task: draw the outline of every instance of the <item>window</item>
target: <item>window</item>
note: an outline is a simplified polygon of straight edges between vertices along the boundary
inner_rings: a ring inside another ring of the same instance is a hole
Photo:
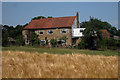
[[[53,34],[53,31],[52,30],[48,30],[48,34]]]
[[[80,30],[80,32],[83,32],[83,30]]]
[[[68,31],[68,29],[61,29],[61,33],[67,33]]]
[[[43,31],[38,31],[38,34],[43,34]]]
[[[25,44],[29,44],[29,42],[28,35],[25,35]]]
[[[44,40],[40,40],[40,43],[46,43],[46,41]]]

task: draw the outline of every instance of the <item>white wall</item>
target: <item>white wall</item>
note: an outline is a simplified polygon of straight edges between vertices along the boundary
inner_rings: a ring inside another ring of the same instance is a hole
[[[82,37],[83,35],[82,31],[81,33],[80,30],[83,30],[84,32],[85,28],[77,28],[76,21],[76,17],[75,19],[72,26],[72,38],[77,37]],[[80,25],[79,24],[79,26],[80,26]]]
[[[83,33],[79,31],[83,30],[84,32],[85,28],[73,28],[72,31],[72,37],[82,37],[83,35]]]

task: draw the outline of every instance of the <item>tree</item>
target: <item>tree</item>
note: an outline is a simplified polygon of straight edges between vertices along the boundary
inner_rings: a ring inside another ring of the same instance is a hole
[[[116,35],[119,36],[120,36],[120,29],[118,29]]]
[[[15,45],[23,45],[24,44],[23,40],[22,31],[24,27],[24,26],[28,25],[26,24],[24,25],[17,25],[16,27],[5,25],[4,24],[2,28],[3,34],[2,38],[3,37],[4,38],[3,41],[4,42],[6,40],[8,43],[7,39],[9,37],[14,39],[15,41]],[[6,35],[8,36],[5,36]],[[5,38],[5,37],[6,37],[6,38]],[[4,44],[4,43],[3,43],[3,44]]]
[[[38,45],[39,44],[39,40],[38,35],[34,32],[32,32],[30,40],[32,47],[34,45]]]
[[[31,19],[34,20],[35,20],[47,18],[54,18],[51,16],[46,17],[42,16],[38,16]]]
[[[34,20],[46,18],[47,17],[42,16],[38,16],[31,19]]]
[[[53,48],[54,47],[57,45],[57,40],[55,39],[51,39],[50,42]]]
[[[95,19],[91,18],[89,22],[87,22],[87,24],[86,28],[83,32],[84,37],[82,39],[83,43],[84,43],[88,44],[85,46],[90,49],[96,49],[97,47],[97,39],[101,39],[101,34],[98,28],[97,29],[93,20]]]
[[[2,30],[2,46],[8,46],[9,41],[8,38],[8,32],[6,30]]]
[[[20,35],[22,35],[23,26],[21,25],[17,25],[16,27],[5,25],[3,26],[3,30],[6,30],[8,33],[8,37],[10,37],[14,38]]]
[[[107,22],[106,21],[102,21],[99,19],[90,17],[90,20],[89,21],[85,21],[81,23],[80,22],[80,27],[83,28],[87,28],[89,25],[89,23],[92,23],[93,26],[99,30],[101,29],[105,29],[111,33],[112,35],[116,35],[117,29]]]
[[[16,34],[15,37],[20,36],[18,35],[22,35],[23,26],[21,25],[17,25],[14,30]]]
[[[111,27],[107,30],[113,35],[117,35],[117,29],[115,27]]]
[[[22,35],[20,35],[15,38],[16,42],[16,45],[20,45],[18,46],[24,45],[24,40]]]
[[[80,49],[86,49],[88,45],[88,44],[83,41],[80,41],[78,44],[77,48]]]
[[[47,18],[54,18],[52,16],[48,16]]]

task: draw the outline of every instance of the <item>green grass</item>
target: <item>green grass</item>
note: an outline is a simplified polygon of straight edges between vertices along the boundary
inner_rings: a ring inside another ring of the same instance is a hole
[[[2,51],[8,51],[6,50],[14,51],[18,51],[33,52],[44,53],[45,52],[55,54],[68,54],[77,53],[89,55],[98,55],[113,56],[118,55],[118,51],[108,50],[103,51],[91,50],[77,49],[72,49],[58,48],[42,48],[38,47],[24,46],[11,46],[9,47],[2,47]]]

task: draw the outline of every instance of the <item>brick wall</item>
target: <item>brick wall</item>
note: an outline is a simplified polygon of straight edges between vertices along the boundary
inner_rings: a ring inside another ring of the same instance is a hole
[[[45,36],[47,39],[47,40],[54,39],[59,39],[64,36],[68,38],[66,41],[67,46],[68,45],[72,45],[72,33],[71,28],[62,28],[60,29],[51,29],[39,30],[35,30],[35,33],[40,36],[37,37],[41,40],[45,40]],[[25,34],[29,33],[29,30],[23,30],[22,33],[25,39]],[[63,29],[67,29],[68,30],[67,33],[61,33],[61,30]],[[48,34],[48,30],[52,30],[54,32],[52,34]],[[43,34],[38,34],[38,31],[43,31]]]
[[[28,35],[29,43],[30,44],[31,44],[30,39],[31,36],[30,35],[32,34],[32,30],[23,30],[22,33],[24,41],[25,41],[25,35],[27,34]]]
[[[40,36],[38,36],[40,40],[45,40],[45,36],[47,39],[47,40],[54,39],[59,39],[64,36],[66,36],[68,38],[66,42],[67,42],[67,45],[71,45],[72,43],[72,33],[70,32],[72,32],[70,28],[62,28],[62,29],[53,29],[41,30],[35,30],[35,33],[39,35]],[[68,30],[67,33],[61,33],[61,31],[63,29],[66,29]],[[48,34],[48,31],[51,30],[54,32],[52,34]],[[38,31],[43,31],[43,34],[38,34]]]

